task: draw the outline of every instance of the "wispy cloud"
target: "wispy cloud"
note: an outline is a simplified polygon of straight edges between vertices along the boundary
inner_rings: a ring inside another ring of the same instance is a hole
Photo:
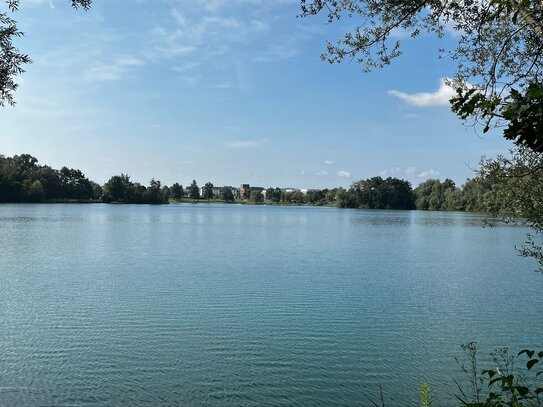
[[[447,81],[445,77],[440,80],[440,86],[435,92],[422,92],[410,94],[395,90],[388,90],[389,95],[399,98],[408,104],[417,107],[449,106],[450,102],[449,101],[455,94],[455,90],[446,83]]]
[[[433,178],[439,176],[439,172],[435,170],[431,169],[430,170],[426,170],[422,171],[419,173],[417,175],[418,178]]]
[[[220,83],[209,85],[208,86],[209,89],[229,89],[233,87],[233,84],[230,82],[222,82]]]
[[[343,170],[341,170],[337,172],[337,176],[339,177],[346,178],[351,178],[351,173],[349,171]]]
[[[414,166],[407,166],[404,171],[399,167],[393,167],[379,171],[378,175],[384,178],[387,177],[403,177],[414,180],[417,179],[422,179],[436,177],[439,175],[439,171],[433,169],[425,170],[419,170]]]
[[[224,142],[224,146],[227,148],[232,149],[238,149],[255,148],[259,147],[263,141],[264,140],[236,140],[234,141],[228,141]]]
[[[129,56],[127,57],[120,57],[110,64],[106,63],[95,66],[85,71],[83,74],[84,79],[88,81],[113,81],[122,79],[131,68],[144,65],[144,62],[140,59]]]
[[[328,175],[328,171],[324,170],[321,170],[317,172],[316,175],[319,176],[323,176]]]
[[[398,167],[390,167],[392,168],[384,169],[378,172],[378,175],[384,178],[389,177],[399,176],[401,172],[401,169]]]
[[[324,163],[324,164],[328,165],[332,165],[334,164],[333,161],[329,160],[325,160]]]

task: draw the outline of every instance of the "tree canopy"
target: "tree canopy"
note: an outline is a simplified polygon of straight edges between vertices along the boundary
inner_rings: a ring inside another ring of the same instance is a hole
[[[24,65],[31,63],[31,58],[26,54],[20,51],[13,43],[16,38],[23,36],[23,34],[17,27],[17,23],[10,15],[19,9],[20,0],[5,0],[8,10],[4,11],[0,11],[0,107],[6,106],[4,104],[14,105],[13,92],[18,88],[17,76],[24,72]],[[70,0],[71,6],[76,9],[81,8],[87,10],[91,7],[92,0]]]
[[[321,58],[331,63],[354,59],[361,64],[364,72],[386,66],[402,54],[401,41],[394,33],[398,30],[405,31],[412,39],[426,32],[442,37],[451,29],[458,33],[456,48],[439,50],[440,56],[452,59],[457,65],[455,77],[449,80],[449,84],[456,89],[457,94],[451,101],[453,110],[463,119],[482,124],[485,132],[494,127],[504,128],[504,137],[537,151],[543,151],[543,21],[543,2],[524,0],[410,0],[406,1],[388,0],[301,0],[301,16],[308,16],[326,12],[329,23],[345,18],[356,19],[355,27],[335,42],[329,42]]]

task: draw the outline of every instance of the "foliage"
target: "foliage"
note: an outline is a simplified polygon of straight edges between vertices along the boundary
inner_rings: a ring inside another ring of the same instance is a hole
[[[226,202],[234,202],[235,198],[232,189],[232,187],[228,186],[224,186],[222,189],[221,195],[222,199]]]
[[[214,197],[213,190],[214,186],[211,182],[207,182],[204,186],[203,191],[203,199],[209,200],[213,198]]]
[[[199,199],[200,199],[200,195],[199,188],[195,180],[193,180],[193,181],[189,188],[189,198],[194,200]]]
[[[282,192],[280,188],[273,188],[271,187],[266,190],[266,199],[274,203],[279,203],[281,200],[282,196]]]
[[[400,30],[413,39],[424,33],[443,37],[447,30],[453,29],[457,34],[456,46],[452,49],[440,51],[440,56],[449,58],[457,63],[456,75],[448,83],[456,89],[457,95],[451,100],[453,110],[463,119],[471,119],[476,123],[484,123],[484,132],[495,126],[505,126],[504,137],[538,151],[543,149],[541,126],[542,121],[543,45],[543,3],[539,1],[519,0],[465,0],[449,1],[429,0],[387,1],[369,0],[301,0],[301,16],[318,15],[323,9],[329,22],[345,18],[357,18],[358,24],[335,43],[329,42],[322,59],[332,63],[355,59],[362,65],[364,73],[388,65],[402,53],[401,41],[396,34]]]
[[[26,154],[9,157],[0,156],[0,202],[38,202],[54,200],[88,200],[94,198],[97,191],[96,184],[91,181],[79,170],[64,167],[60,170],[55,170],[48,166],[39,165],[36,157]]]
[[[498,218],[506,222],[522,220],[533,230],[533,234],[528,235],[524,246],[520,247],[519,251],[522,256],[535,258],[539,263],[541,272],[543,272],[543,249],[538,240],[543,233],[543,153],[535,152],[527,148],[520,148],[511,151],[509,157],[501,155],[494,159],[482,159],[479,172],[492,186],[493,195],[499,204],[489,206],[488,210]]]
[[[148,188],[138,183],[133,183],[128,175],[122,174],[120,175],[112,176],[104,186],[102,200],[107,203],[111,202],[141,204],[161,204],[168,203],[168,198],[162,194],[161,183],[162,182],[152,179]]]
[[[13,43],[16,38],[23,36],[23,34],[17,27],[16,21],[10,17],[10,13],[17,11],[20,1],[18,0],[6,0],[5,2],[9,11],[0,11],[0,108],[7,104],[14,105],[13,92],[18,88],[17,77],[25,71],[23,66],[30,63],[31,60],[29,56],[21,52],[15,47]],[[70,0],[72,7],[77,8],[81,7],[87,11],[90,7],[93,0]]]
[[[179,199],[183,198],[184,194],[184,190],[182,186],[178,183],[175,183],[171,186],[170,190],[170,194],[171,198],[175,199]]]
[[[429,385],[425,383],[421,387],[420,393],[421,399],[421,407],[431,407],[433,404],[433,399],[432,392]]]
[[[463,407],[506,407],[541,406],[543,402],[540,398],[543,389],[540,377],[543,371],[537,369],[542,361],[543,357],[543,352],[537,353],[533,350],[525,349],[519,352],[516,357],[512,356],[506,348],[499,349],[491,354],[494,366],[495,367],[478,372],[477,361],[476,342],[462,345],[469,364],[460,364],[470,383],[470,391],[465,390],[456,382],[460,392],[456,397]],[[521,374],[516,370],[514,362],[519,358],[524,356],[528,359],[525,363],[526,372]]]
[[[250,198],[254,203],[260,203],[264,201],[264,197],[261,191],[259,190],[253,190],[255,191],[251,191]]]
[[[410,183],[407,181],[391,177],[383,180],[380,176],[355,182],[338,203],[339,207],[353,208],[376,209],[415,209],[415,202],[413,192]]]
[[[434,179],[430,179],[420,184],[414,191],[416,208],[423,210],[458,210],[459,206],[457,201],[459,197],[458,191],[460,191],[452,180],[446,179],[442,184],[440,180]]]

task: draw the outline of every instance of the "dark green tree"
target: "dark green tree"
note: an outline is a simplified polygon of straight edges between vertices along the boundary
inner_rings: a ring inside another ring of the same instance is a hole
[[[189,198],[192,199],[197,200],[195,199],[200,199],[200,195],[199,188],[195,180],[193,180],[193,181],[189,188]]]
[[[171,186],[170,191],[171,197],[174,199],[181,199],[184,195],[184,191],[182,185],[179,184],[179,183],[175,183]]]
[[[251,191],[250,198],[254,203],[260,203],[264,201],[264,197],[261,191],[259,190],[253,190],[255,191]]]
[[[124,174],[113,176],[103,185],[103,200],[106,202],[128,202],[131,197],[131,190],[133,186],[129,176]]]
[[[165,201],[168,201],[171,196],[171,191],[169,187],[165,185],[161,187],[161,190],[162,196]]]
[[[150,182],[148,187],[146,189],[144,195],[144,199],[145,203],[156,204],[161,204],[167,202],[167,198],[163,196],[162,186],[160,181],[153,178]]]
[[[209,200],[214,198],[213,190],[214,186],[211,182],[207,182],[204,186],[203,191],[203,199]]]
[[[403,210],[415,209],[415,204],[413,192],[410,183],[407,181],[391,177],[384,180],[380,177],[374,177],[369,179],[363,180],[353,183],[349,190],[338,199],[338,205],[341,207],[358,208],[373,209],[405,209]]]
[[[28,201],[31,202],[42,202],[44,199],[45,195],[43,186],[39,180],[35,180],[29,187],[28,190]]]
[[[234,202],[235,198],[232,189],[232,187],[228,186],[224,186],[222,189],[221,198],[226,202]]]
[[[266,190],[266,199],[274,203],[279,203],[281,200],[282,192],[280,188],[273,188],[271,187]]]

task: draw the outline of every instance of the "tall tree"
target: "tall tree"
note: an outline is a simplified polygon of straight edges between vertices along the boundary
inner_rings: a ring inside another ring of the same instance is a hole
[[[199,188],[195,180],[193,180],[193,181],[189,188],[189,197],[192,199],[197,200],[195,199],[200,199],[200,195]]]
[[[259,190],[255,190],[250,192],[250,199],[255,203],[260,203],[264,201],[264,197],[261,191]]]
[[[181,199],[184,195],[184,191],[182,185],[179,184],[179,183],[175,183],[171,186],[170,191],[171,197],[174,199]]]
[[[504,127],[504,137],[537,151],[543,151],[543,2],[524,0],[457,0],[453,1],[431,0],[409,0],[405,1],[387,0],[301,0],[301,16],[315,15],[325,11],[329,23],[344,18],[356,19],[353,29],[336,42],[329,42],[322,59],[332,63],[355,59],[361,63],[364,73],[388,65],[402,53],[401,40],[394,34],[400,29],[413,38],[426,31],[442,38],[451,27],[458,33],[456,46],[452,49],[441,50],[441,55],[450,58],[457,63],[456,76],[448,81],[458,94],[451,100],[453,110],[463,119],[482,124],[485,132],[492,127]]]
[[[235,198],[232,189],[232,187],[228,186],[224,186],[222,189],[222,199],[226,202],[234,202]]]
[[[214,186],[211,182],[207,182],[204,186],[203,191],[203,198],[207,200],[209,200],[213,198],[214,197],[213,190]]]
[[[23,34],[17,27],[16,21],[10,17],[10,13],[17,11],[20,1],[18,0],[7,0],[3,2],[7,5],[8,11],[0,11],[0,108],[7,104],[14,105],[13,93],[18,87],[16,77],[24,72],[24,65],[28,64],[32,61],[29,56],[21,52],[14,46],[13,41],[17,38],[22,36]],[[81,7],[87,11],[90,7],[93,0],[70,0],[72,7],[77,8]]]

